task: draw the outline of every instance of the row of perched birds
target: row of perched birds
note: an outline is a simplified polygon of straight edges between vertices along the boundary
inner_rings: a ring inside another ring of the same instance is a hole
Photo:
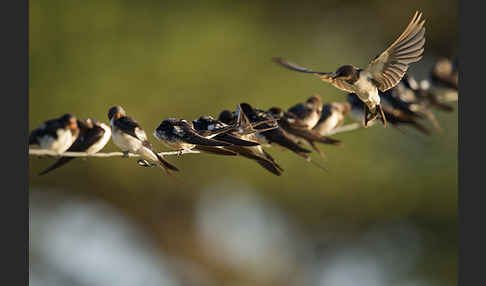
[[[263,147],[278,145],[309,161],[312,151],[306,148],[306,143],[322,156],[325,154],[318,148],[317,143],[332,145],[339,145],[341,141],[328,136],[343,123],[347,116],[363,124],[365,104],[353,93],[348,93],[346,101],[323,103],[321,97],[314,95],[305,102],[296,104],[285,110],[279,107],[272,107],[267,110],[255,108],[247,103],[240,103],[235,111],[225,110],[221,111],[217,119],[210,116],[202,116],[192,121],[172,118],[163,120],[153,133],[155,138],[174,150],[191,150],[226,156],[241,156],[254,161],[273,174],[281,176],[283,169]],[[29,145],[39,145],[41,149],[53,151],[60,154],[64,152],[85,152],[91,154],[99,152],[111,139],[125,154],[134,153],[153,163],[147,164],[159,166],[169,173],[178,169],[155,150],[149,141],[145,132],[135,119],[127,116],[125,110],[118,105],[109,109],[108,116],[111,126],[94,119],[77,119],[74,115],[68,114],[45,122],[30,134]],[[379,93],[383,111],[389,123],[393,126],[410,126],[425,134],[431,134],[430,130],[422,123],[422,119],[429,119],[436,128],[440,128],[431,110],[452,111],[453,107],[441,102],[439,95],[445,89],[457,91],[457,66],[447,59],[439,59],[430,74],[430,78],[418,82],[407,73],[396,86],[388,91]],[[61,157],[55,163],[39,174],[45,174],[73,160],[76,157]],[[375,118],[367,125],[372,125],[380,121]]]
[[[281,58],[274,59],[277,63],[291,70],[317,75],[322,81],[348,93],[347,102],[332,102],[324,105],[320,96],[312,96],[304,103],[299,103],[284,111],[279,107],[273,107],[267,110],[256,109],[247,103],[240,103],[236,111],[223,110],[216,119],[206,115],[192,121],[171,118],[162,121],[155,131],[154,136],[171,148],[178,150],[194,150],[228,156],[238,155],[254,160],[267,170],[276,175],[281,175],[283,168],[262,148],[275,144],[290,150],[317,165],[309,156],[310,150],[303,147],[303,143],[308,144],[323,157],[324,153],[318,149],[316,143],[338,145],[342,142],[327,136],[342,124],[346,113],[366,126],[376,123],[378,117],[386,127],[387,122],[395,126],[409,125],[426,134],[431,133],[418,119],[425,118],[431,120],[436,128],[440,127],[430,108],[437,108],[450,111],[452,107],[442,103],[439,96],[441,88],[458,89],[458,66],[446,59],[438,61],[432,71],[430,80],[424,80],[419,83],[407,74],[408,65],[421,60],[425,42],[425,21],[421,20],[422,14],[417,11],[405,30],[386,50],[373,59],[365,69],[349,65],[342,66],[334,72],[320,72],[298,66]],[[36,144],[42,148],[60,153],[67,151],[99,152],[108,142],[111,134],[114,143],[126,154],[135,152],[145,159],[139,163],[146,166],[159,166],[169,173],[178,169],[155,151],[149,142],[146,133],[134,119],[127,116],[123,108],[115,105],[108,112],[111,128],[104,124],[93,119],[77,120],[73,115],[67,114],[57,119],[47,121],[30,134],[29,145]],[[44,174],[74,159],[71,157],[62,157],[56,163],[40,174]]]

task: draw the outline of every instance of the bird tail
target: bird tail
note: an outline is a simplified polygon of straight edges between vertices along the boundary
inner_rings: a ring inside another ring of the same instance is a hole
[[[76,157],[61,157],[61,158],[57,160],[54,164],[47,168],[38,175],[44,175],[52,171],[53,170],[58,168],[62,166],[70,161]]]
[[[166,171],[166,172],[170,174],[169,171],[170,170],[175,171],[179,171],[179,169],[164,159],[159,154],[154,151],[154,153],[159,161],[160,162],[160,166],[164,168]]]
[[[321,75],[328,74],[330,73],[325,72],[321,72],[312,70],[304,67],[299,66],[295,64],[285,60],[282,58],[278,57],[274,57],[273,60],[275,62],[279,64],[288,69],[299,72],[305,73],[316,74]]]

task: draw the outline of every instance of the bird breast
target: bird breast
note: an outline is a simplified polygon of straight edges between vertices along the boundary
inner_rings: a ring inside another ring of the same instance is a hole
[[[57,140],[52,137],[48,135],[42,136],[44,137],[39,138],[39,144],[42,149],[45,149],[53,151],[58,153],[62,153],[66,151],[72,144],[74,140],[72,135],[71,130],[65,129],[59,129],[56,131],[57,135]]]
[[[101,126],[104,130],[104,132],[102,138],[92,145],[86,150],[87,153],[92,154],[99,152],[108,142],[111,137],[111,130],[107,125],[103,124]]]
[[[112,131],[112,137],[114,144],[124,151],[129,151],[133,153],[137,153],[137,152],[142,146],[142,141],[141,141],[134,137],[130,135],[123,132],[117,128],[113,128]]]

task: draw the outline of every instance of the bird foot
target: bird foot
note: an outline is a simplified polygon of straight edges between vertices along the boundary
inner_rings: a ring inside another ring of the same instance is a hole
[[[123,153],[122,157],[125,158],[129,158],[129,151],[125,151],[121,152]]]
[[[152,167],[157,166],[157,164],[146,161],[148,160],[143,159],[139,159],[138,161],[137,159],[137,162],[140,166],[145,167]]]

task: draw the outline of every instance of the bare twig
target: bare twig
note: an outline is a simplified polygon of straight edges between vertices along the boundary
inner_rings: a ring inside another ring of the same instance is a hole
[[[336,128],[330,131],[325,134],[327,136],[334,135],[340,133],[347,132],[359,129],[364,127],[363,124],[359,123],[349,123],[351,124],[344,125]]]
[[[113,157],[123,157],[125,153],[119,152],[101,153],[97,153],[91,154],[84,152],[65,152],[60,154],[52,151],[40,149],[29,149],[29,155],[34,156],[42,156],[65,157],[96,157],[100,158]],[[352,131],[363,127],[363,125],[359,123],[351,123],[337,128],[331,131],[325,135],[333,135],[339,133]],[[188,154],[197,154],[201,153],[200,151],[186,150],[181,151],[161,152],[160,151],[159,155],[166,156]],[[138,154],[129,153],[127,157],[139,157]]]
[[[29,149],[29,155],[40,156],[47,156],[62,157],[60,156],[69,157],[123,157],[125,153],[119,152],[101,153],[97,153],[91,154],[83,152],[65,152],[60,154],[52,151],[40,149]],[[158,155],[167,156],[174,155],[189,154],[193,154],[200,153],[199,151],[185,150],[181,150],[183,151],[162,152]],[[138,154],[129,153],[127,157],[139,157]]]

